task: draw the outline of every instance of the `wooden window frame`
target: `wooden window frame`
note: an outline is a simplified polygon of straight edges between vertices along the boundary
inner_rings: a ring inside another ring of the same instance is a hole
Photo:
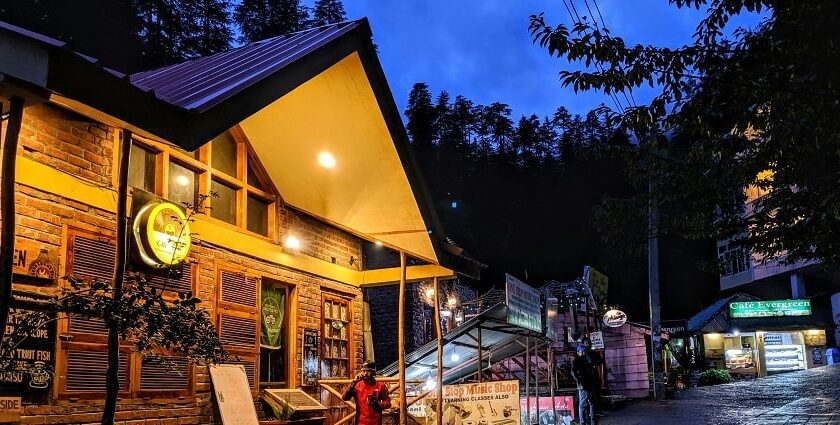
[[[70,350],[94,351],[107,353],[107,334],[89,333],[75,331],[71,333],[70,318],[62,313],[58,326],[59,343],[56,352],[57,399],[103,399],[106,391],[75,391],[67,390],[67,375]],[[118,392],[121,398],[132,399],[147,397],[152,398],[168,398],[192,396],[195,392],[195,367],[190,363],[188,367],[188,385],[186,389],[178,390],[141,390],[142,354],[134,352],[130,341],[120,340],[120,352],[127,354],[126,379],[127,390]],[[113,246],[115,236],[110,232],[99,232],[74,226],[67,226],[65,234],[65,274],[72,272],[76,256],[75,247],[77,237],[106,242]],[[196,293],[198,272],[197,265],[193,264],[191,290]],[[164,290],[164,299],[173,300],[178,299],[178,291]],[[62,280],[62,285],[69,288],[69,282]]]
[[[355,347],[353,317],[353,308],[352,297],[339,295],[335,293],[322,291],[320,307],[321,313],[320,328],[319,332],[322,336],[319,350],[321,354],[322,364],[326,369],[334,361],[346,360],[347,364],[347,370],[345,375],[334,375],[329,371],[322,370],[320,376],[323,378],[350,378],[354,369],[355,351]],[[331,353],[327,353],[328,340],[333,341],[341,341],[343,340],[330,337],[325,329],[326,321],[333,320],[331,312],[328,314],[324,307],[327,302],[334,303],[341,303],[346,304],[347,312],[347,321],[341,320],[346,323],[347,331],[347,338],[344,340],[347,345],[347,354],[346,358],[334,358]]]
[[[292,336],[293,328],[292,318],[293,312],[292,301],[292,293],[295,285],[269,275],[264,275],[261,279],[259,291],[260,293],[260,301],[258,311],[258,320],[262,320],[262,286],[265,282],[264,279],[270,279],[273,286],[282,287],[285,291],[285,304],[284,309],[285,331],[280,335],[286,345],[285,359],[286,367],[286,376],[285,385],[281,386],[276,386],[281,383],[277,381],[266,381],[264,387],[262,381],[257,382],[260,388],[294,388],[290,385],[294,382],[294,375],[297,369],[295,362],[291,360],[297,357],[293,355],[296,349],[296,339]],[[258,324],[259,327],[257,337],[258,353],[258,357],[262,356],[260,343],[261,337],[261,324]],[[261,370],[257,369],[255,374],[260,375]]]
[[[198,194],[208,195],[210,191],[211,183],[214,179],[223,183],[235,191],[235,223],[233,224],[214,218],[208,213],[204,217],[214,224],[225,227],[273,242],[277,242],[277,210],[283,201],[264,168],[260,164],[243,131],[236,126],[228,130],[237,144],[236,175],[232,176],[212,167],[212,145],[210,141],[198,149],[198,159],[189,156],[166,144],[143,138],[134,134],[132,142],[156,155],[155,168],[155,194],[168,199],[169,177],[169,164],[173,161],[195,172],[198,183]],[[266,234],[264,235],[249,230],[247,222],[247,200],[249,195],[268,203]],[[267,190],[250,185],[247,180],[249,166]],[[205,207],[212,207],[214,200],[211,196],[206,202]]]

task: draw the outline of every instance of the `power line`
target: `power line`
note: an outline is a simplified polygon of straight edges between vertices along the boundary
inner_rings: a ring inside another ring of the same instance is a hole
[[[574,6],[573,0],[569,0],[570,5],[566,3],[566,0],[563,0],[563,3],[573,23],[576,24],[582,23],[582,20],[577,12],[576,8]],[[623,113],[625,110],[618,98],[612,91],[606,93],[612,100],[616,107],[618,111]],[[596,63],[596,66],[602,74],[605,72],[599,63]]]

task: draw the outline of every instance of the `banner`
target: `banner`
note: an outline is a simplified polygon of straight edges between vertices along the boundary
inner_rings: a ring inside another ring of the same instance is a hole
[[[543,424],[570,425],[575,418],[575,413],[574,396],[565,396],[557,395],[553,397],[530,397],[530,410],[528,410],[528,402],[529,398],[523,396],[520,400],[520,424]],[[552,410],[552,401],[553,400],[554,407]],[[530,421],[527,420],[530,413]]]
[[[511,324],[542,333],[542,324],[539,292],[534,288],[506,273],[506,290],[507,322]]]
[[[285,289],[265,285],[262,289],[261,319],[261,328],[260,343],[262,347],[273,349],[280,348],[283,342],[281,332],[283,324],[283,318],[285,306]]]
[[[519,381],[514,380],[510,381],[496,381],[459,385],[451,385],[443,386],[442,420],[444,425],[518,425],[520,420]],[[434,424],[436,420],[435,410],[437,405],[436,399],[429,399],[426,404],[427,408],[425,415],[428,425]]]

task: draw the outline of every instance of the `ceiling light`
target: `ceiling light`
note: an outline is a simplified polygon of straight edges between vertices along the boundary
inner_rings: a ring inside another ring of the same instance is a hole
[[[376,240],[375,243],[375,245],[379,246],[383,246],[383,242],[379,240]]]
[[[301,248],[301,243],[299,239],[292,235],[288,235],[284,242],[284,246],[289,249],[293,250],[297,250]]]
[[[336,165],[336,160],[334,156],[330,153],[326,151],[321,151],[318,156],[318,163],[322,166],[326,168],[334,168]]]

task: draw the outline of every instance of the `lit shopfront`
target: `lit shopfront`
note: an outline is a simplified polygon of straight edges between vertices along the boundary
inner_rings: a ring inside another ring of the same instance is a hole
[[[761,377],[776,374],[819,367],[826,364],[825,353],[827,343],[826,330],[830,326],[822,320],[820,315],[811,310],[811,300],[759,300],[743,293],[722,300],[700,313],[689,321],[690,332],[702,335],[702,350],[707,368],[727,369],[735,378]]]

